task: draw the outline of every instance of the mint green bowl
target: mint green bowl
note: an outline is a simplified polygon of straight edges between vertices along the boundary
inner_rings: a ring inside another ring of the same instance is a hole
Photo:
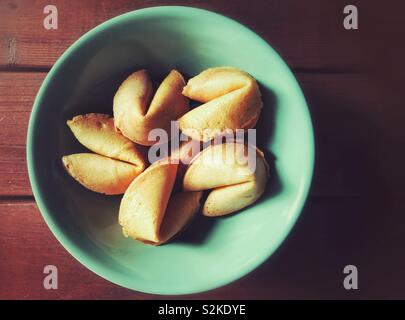
[[[47,224],[61,244],[80,262],[95,273],[116,284],[142,292],[160,294],[189,294],[210,290],[229,283],[247,274],[269,258],[286,237],[296,221],[307,197],[313,173],[314,157],[313,131],[307,105],[299,86],[292,73],[277,53],[255,33],[231,19],[205,10],[183,7],[155,7],[127,13],[110,20],[91,30],[74,43],[58,60],[43,82],[34,104],[29,124],[27,146],[27,156],[30,181],[39,208]],[[86,150],[75,140],[65,123],[72,116],[89,112],[112,112],[112,99],[118,85],[130,73],[141,68],[149,69],[155,79],[160,79],[173,67],[190,77],[209,67],[226,65],[237,67],[250,73],[259,81],[265,104],[258,127],[258,143],[271,161],[271,177],[266,193],[259,202],[237,214],[215,219],[198,216],[184,233],[167,245],[156,247],[145,245],[123,237],[117,220],[120,197],[103,196],[84,189],[64,172],[60,160],[62,155]]]

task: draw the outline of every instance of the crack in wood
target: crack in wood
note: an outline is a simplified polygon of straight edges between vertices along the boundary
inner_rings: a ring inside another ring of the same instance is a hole
[[[17,40],[14,38],[8,40],[8,63],[11,65],[15,65],[17,61]]]
[[[7,66],[0,66],[0,72],[9,73],[25,72],[30,73],[46,73],[50,71],[51,67],[34,66],[16,65],[9,66],[11,65]]]
[[[23,204],[21,203],[28,204],[35,204],[35,199],[33,195],[21,195],[9,196],[5,195],[7,196],[0,196],[0,205],[9,204]]]

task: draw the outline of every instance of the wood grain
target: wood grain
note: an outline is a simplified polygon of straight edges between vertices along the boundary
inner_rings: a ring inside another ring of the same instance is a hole
[[[43,27],[43,8],[50,3],[45,0],[32,1],[20,0],[9,0],[0,2],[3,20],[7,22],[1,44],[0,67],[19,67],[50,68],[64,50],[88,30],[110,18],[129,11],[151,6],[166,5],[186,5],[215,11],[236,19],[254,30],[273,46],[293,68],[304,69],[313,68],[318,69],[355,68],[368,66],[366,61],[376,49],[372,34],[375,23],[375,12],[380,12],[379,4],[364,0],[351,1],[351,4],[357,4],[360,8],[360,29],[355,31],[348,31],[343,28],[343,9],[347,1],[339,0],[331,2],[316,0],[298,1],[294,0],[276,1],[268,1],[252,0],[247,4],[245,0],[212,0],[208,1],[200,0],[124,0],[106,1],[90,0],[86,1],[76,0],[68,1],[56,0],[51,3],[58,7],[59,19],[59,29],[47,31]],[[403,30],[399,12],[403,6],[403,2],[396,0],[390,3],[390,14],[400,17],[388,28],[386,15],[378,15],[378,26],[383,30],[386,42],[394,28]]]
[[[0,72],[0,195],[5,196],[23,196],[32,194],[28,179],[25,153],[26,135],[29,117],[34,99],[45,74],[41,73]]]
[[[26,140],[26,134],[30,112],[37,92],[46,74],[42,73],[12,72],[0,72],[0,140],[2,146],[25,146]]]

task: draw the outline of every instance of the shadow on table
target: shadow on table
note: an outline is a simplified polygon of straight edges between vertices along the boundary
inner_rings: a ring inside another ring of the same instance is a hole
[[[316,159],[315,174],[309,199],[295,227],[280,248],[260,267],[235,285],[230,285],[217,290],[227,292],[232,288],[244,287],[239,298],[264,298],[265,293],[270,298],[288,299],[293,298],[379,298],[390,297],[399,298],[404,296],[403,290],[404,280],[402,270],[405,260],[400,252],[405,239],[398,226],[405,224],[405,216],[401,214],[399,224],[393,203],[389,199],[389,188],[384,179],[384,167],[380,160],[383,151],[373,139],[379,134],[374,123],[362,113],[358,112],[358,105],[342,96],[329,96],[317,91],[309,98],[316,134]],[[346,291],[343,286],[344,277],[343,270],[345,266],[351,264],[358,268],[360,290]],[[328,134],[331,132],[344,134],[344,138]],[[390,274],[381,275],[382,270],[388,271]],[[322,186],[328,186],[329,190],[323,190]]]

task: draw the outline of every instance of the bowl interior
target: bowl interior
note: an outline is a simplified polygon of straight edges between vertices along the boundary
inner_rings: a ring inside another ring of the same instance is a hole
[[[104,23],[81,38],[60,58],[47,77],[38,94],[30,121],[28,136],[28,158],[30,179],[40,210],[51,229],[68,251],[91,270],[111,281],[126,287],[145,292],[164,294],[181,294],[198,292],[221,286],[246,274],[270,256],[289,232],[299,214],[307,194],[312,175],[313,161],[313,136],[311,123],[305,100],[293,75],[275,51],[250,30],[227,18],[207,11],[180,7],[160,7],[131,12]],[[259,202],[238,214],[227,217],[211,219],[198,216],[184,233],[167,245],[156,247],[144,245],[123,237],[117,221],[120,196],[104,196],[86,190],[67,175],[61,165],[61,156],[86,150],[76,140],[66,125],[66,120],[75,115],[91,112],[112,113],[112,99],[120,83],[132,72],[141,68],[147,68],[154,78],[160,80],[174,67],[189,77],[209,67],[224,65],[233,66],[248,71],[260,82],[265,105],[257,129],[258,145],[264,150],[271,165],[271,177],[266,193]]]

